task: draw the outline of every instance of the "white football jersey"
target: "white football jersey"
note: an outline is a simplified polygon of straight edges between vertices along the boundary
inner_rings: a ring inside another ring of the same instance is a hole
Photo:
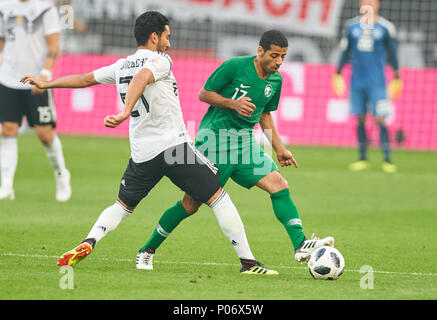
[[[0,38],[5,38],[5,45],[2,54],[3,63],[0,67],[0,83],[10,88],[19,89],[29,89],[33,86],[29,84],[23,85],[19,81],[22,77],[27,74],[39,75],[44,66],[47,53],[46,35],[60,32],[59,17],[56,9],[50,2],[38,0],[30,0],[22,2],[18,0],[6,0],[0,2]]]
[[[144,93],[134,106],[130,119],[129,130],[132,160],[137,163],[148,161],[167,149],[182,143],[191,141],[185,126],[180,104],[176,80],[171,70],[172,60],[167,54],[139,48],[135,54],[119,60],[114,64],[94,71],[95,80],[100,83],[115,84],[123,102],[130,82],[135,75],[143,68],[147,68],[153,73],[155,81],[147,86]]]

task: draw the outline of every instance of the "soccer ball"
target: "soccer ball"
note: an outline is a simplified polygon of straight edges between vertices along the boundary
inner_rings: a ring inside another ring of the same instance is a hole
[[[344,270],[345,264],[344,259],[341,253],[335,248],[327,246],[325,246],[318,249],[313,252],[309,261],[308,262],[308,268],[310,273],[315,279],[330,280],[335,280],[340,277]]]

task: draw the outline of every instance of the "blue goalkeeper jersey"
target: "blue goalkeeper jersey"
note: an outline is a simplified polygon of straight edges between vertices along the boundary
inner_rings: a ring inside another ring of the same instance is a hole
[[[379,16],[372,28],[363,28],[360,22],[361,17],[357,17],[347,22],[343,32],[343,37],[341,43],[341,55],[337,72],[340,73],[342,68],[350,58],[352,66],[351,88],[386,87],[386,82],[384,68],[386,64],[387,58],[395,71],[398,71],[399,66],[397,54],[397,49],[396,30],[394,24]]]

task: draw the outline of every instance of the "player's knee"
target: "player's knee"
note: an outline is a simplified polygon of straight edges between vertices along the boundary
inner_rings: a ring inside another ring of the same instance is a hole
[[[188,215],[192,215],[196,213],[197,212],[199,207],[194,205],[189,205],[191,206],[184,206],[185,209]]]
[[[38,134],[38,136],[40,140],[44,145],[48,145],[48,146],[52,144],[54,139],[54,136],[46,133],[40,133],[42,134]]]
[[[374,119],[376,124],[379,126],[385,126],[385,117],[381,116],[377,116],[379,117],[375,117],[375,119]]]
[[[2,129],[2,136],[5,137],[16,137],[18,134],[18,130],[19,128],[18,123],[4,122],[3,122],[1,127]]]
[[[278,171],[273,171],[258,182],[257,185],[258,186],[264,190],[272,194],[277,192],[288,188],[288,181],[284,178],[282,177]]]
[[[289,185],[287,180],[281,176],[280,176],[279,180],[277,184],[278,188],[280,188],[280,190],[287,189],[289,188]]]
[[[38,137],[41,142],[45,145],[49,145],[53,142],[55,135],[55,134],[52,127],[50,126],[35,126],[35,130]]]
[[[358,118],[358,123],[360,124],[364,124],[366,120],[366,116],[364,115],[359,115]]]
[[[284,178],[278,173],[278,175],[274,181],[270,189],[270,194],[272,194],[280,191],[289,188],[288,181]]]
[[[185,195],[181,202],[184,208],[188,215],[192,215],[197,212],[201,204],[197,202],[190,197],[186,195]]]
[[[272,174],[273,176],[272,183],[273,181],[272,186],[275,190],[275,192],[278,191],[289,188],[288,187],[288,181],[284,178],[282,176],[278,171],[274,171]]]

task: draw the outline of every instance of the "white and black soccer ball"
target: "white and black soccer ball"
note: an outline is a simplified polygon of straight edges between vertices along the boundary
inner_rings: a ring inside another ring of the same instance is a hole
[[[315,279],[330,280],[335,280],[339,278],[344,271],[345,263],[344,259],[341,253],[335,248],[329,246],[325,246],[318,249],[313,252],[309,261],[308,262],[308,268],[310,273]]]

